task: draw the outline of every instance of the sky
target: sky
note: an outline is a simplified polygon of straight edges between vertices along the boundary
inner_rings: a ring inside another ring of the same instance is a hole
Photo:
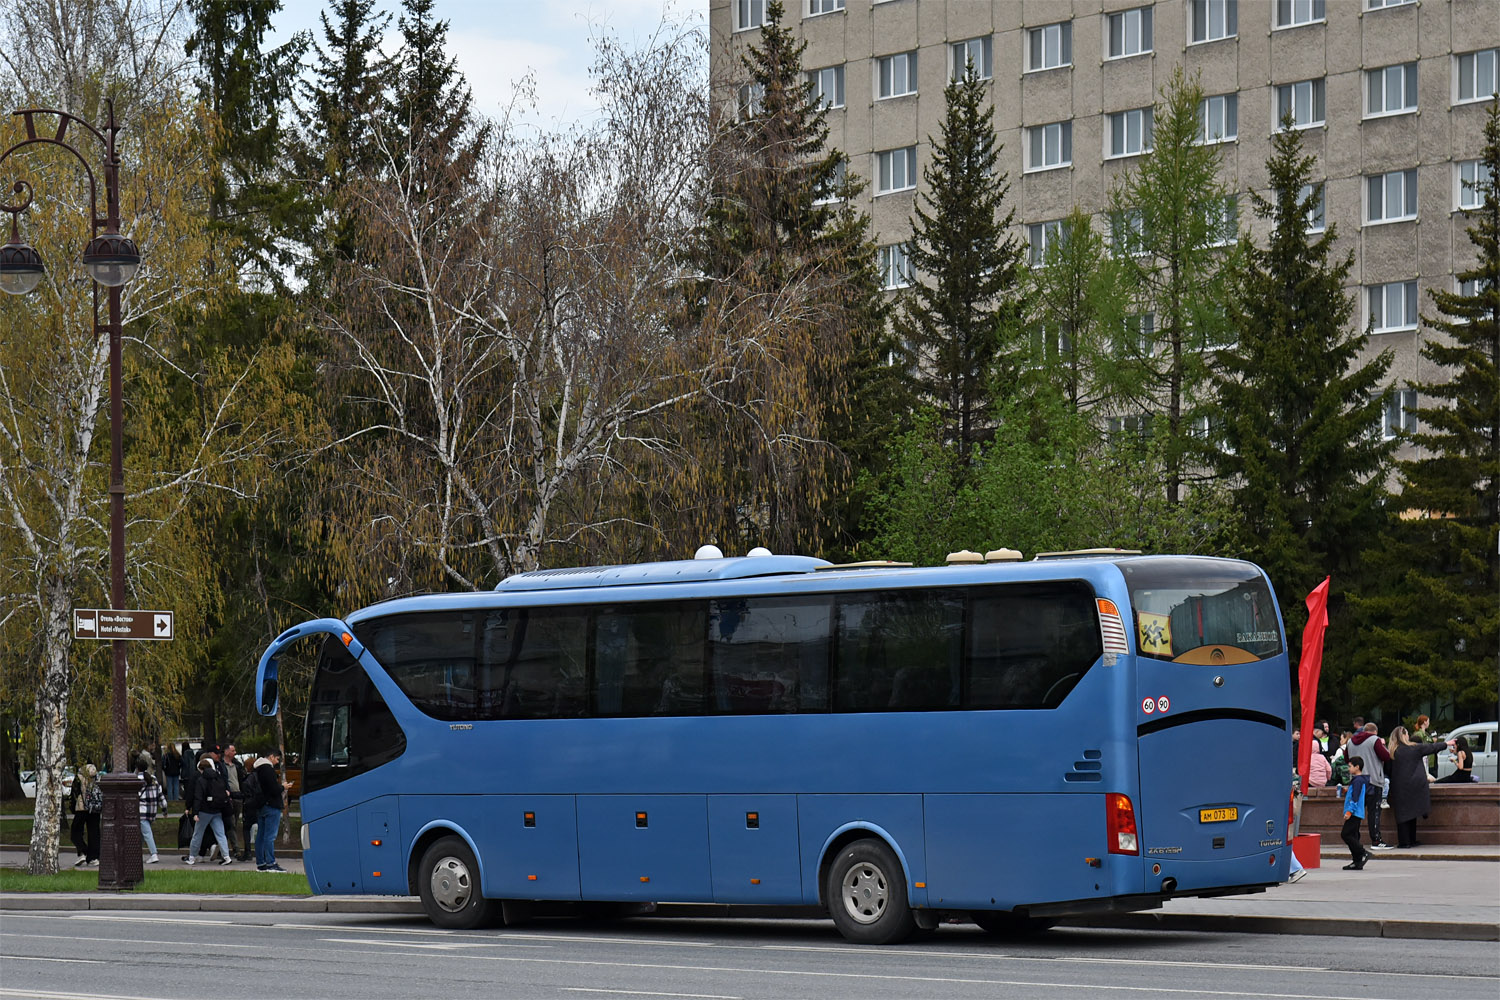
[[[449,22],[448,46],[473,91],[475,110],[494,117],[512,102],[516,83],[530,74],[535,82],[535,107],[525,119],[544,128],[586,122],[599,108],[591,94],[588,70],[594,61],[595,41],[602,32],[613,32],[624,44],[645,43],[665,17],[701,26],[706,19],[707,0],[435,0],[435,16]],[[319,15],[328,5],[320,0],[283,0],[283,8],[273,19],[275,45],[301,30],[308,30],[323,44]],[[384,50],[392,54],[399,46],[400,0],[377,0],[376,7],[392,13]]]

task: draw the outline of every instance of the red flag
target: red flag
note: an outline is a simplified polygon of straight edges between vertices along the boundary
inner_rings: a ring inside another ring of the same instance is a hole
[[[1331,577],[1326,578],[1306,596],[1306,604],[1309,614],[1308,621],[1303,633],[1302,653],[1299,664],[1299,681],[1301,694],[1300,737],[1298,748],[1297,770],[1300,776],[1300,793],[1305,796],[1309,785],[1309,766],[1313,743],[1312,730],[1315,720],[1317,690],[1321,669],[1325,631],[1328,623],[1327,610],[1328,589]]]

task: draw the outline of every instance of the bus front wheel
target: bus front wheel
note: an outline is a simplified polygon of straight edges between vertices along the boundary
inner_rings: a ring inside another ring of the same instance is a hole
[[[498,910],[496,903],[483,897],[480,891],[479,865],[472,851],[465,841],[455,836],[446,836],[434,842],[423,854],[419,869],[418,888],[425,912],[436,926],[451,929],[471,929],[488,925]]]
[[[838,930],[849,941],[866,944],[890,944],[905,940],[915,931],[916,923],[908,902],[905,874],[897,856],[882,840],[862,839],[849,844],[837,856],[828,871],[825,893],[830,913]]]

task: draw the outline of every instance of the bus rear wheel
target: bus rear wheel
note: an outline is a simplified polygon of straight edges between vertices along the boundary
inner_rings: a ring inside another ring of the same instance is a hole
[[[455,836],[446,836],[434,842],[423,854],[418,874],[418,888],[425,912],[435,925],[449,929],[472,929],[490,924],[499,913],[497,902],[484,898],[480,890],[479,867],[472,851],[464,840]]]
[[[916,923],[908,902],[905,874],[897,856],[884,842],[876,839],[862,839],[849,844],[837,856],[828,869],[825,894],[831,916],[839,932],[850,942],[866,944],[890,944],[905,940],[916,930]]]

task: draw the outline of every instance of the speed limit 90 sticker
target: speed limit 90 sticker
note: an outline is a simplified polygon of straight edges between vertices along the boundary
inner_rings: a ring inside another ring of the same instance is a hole
[[[1163,695],[1156,698],[1147,697],[1142,701],[1141,708],[1143,712],[1148,715],[1158,712],[1165,713],[1169,711],[1170,703],[1168,696]]]

